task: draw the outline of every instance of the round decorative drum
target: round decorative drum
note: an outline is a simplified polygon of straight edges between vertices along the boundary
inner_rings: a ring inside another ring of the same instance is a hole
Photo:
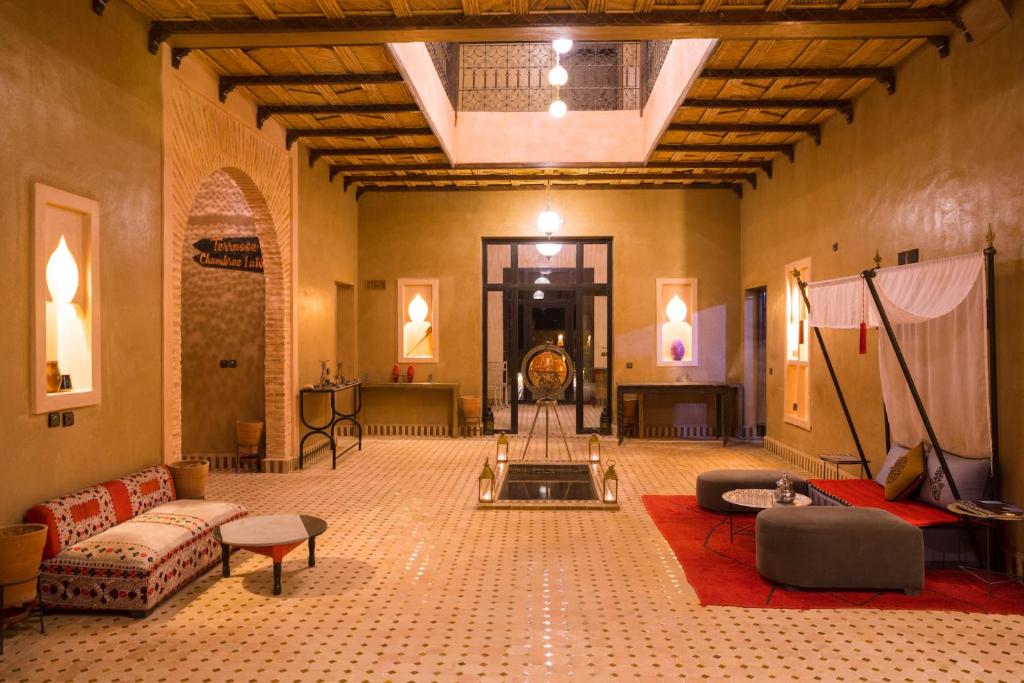
[[[568,387],[572,381],[574,373],[574,367],[571,357],[560,347],[547,343],[532,348],[525,354],[522,364],[522,373],[525,385],[531,392],[536,399],[551,399],[558,395]]]

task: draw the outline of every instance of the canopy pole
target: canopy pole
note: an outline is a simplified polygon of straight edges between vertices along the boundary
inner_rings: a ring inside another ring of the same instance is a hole
[[[994,259],[997,252],[994,246],[994,234],[990,227],[986,237],[987,245],[984,251],[985,259],[986,289],[986,309],[988,340],[988,354],[991,450],[992,487],[995,498],[1000,498],[1000,474],[999,447],[997,378],[997,350]]]
[[[950,485],[950,489],[954,499],[959,501],[960,495],[956,483],[946,461],[944,453],[940,445],[912,376],[874,283],[875,271],[870,269],[863,272],[862,276],[865,281],[894,352],[899,363],[905,380],[914,400],[917,409],[940,463],[942,469]]]
[[[854,441],[864,471],[869,479],[873,476],[871,472],[870,465],[866,457],[857,431],[825,343],[818,327],[812,326],[818,344],[823,356],[852,437]],[[794,269],[793,273],[808,312],[810,312],[810,305],[806,290],[807,284],[800,278],[798,269]]]

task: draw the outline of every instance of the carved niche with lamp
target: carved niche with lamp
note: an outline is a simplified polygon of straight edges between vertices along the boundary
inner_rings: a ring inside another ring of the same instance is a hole
[[[34,193],[33,339],[31,376],[33,413],[40,413],[98,404],[101,398],[100,351],[99,212],[96,201],[36,182],[33,187]]]

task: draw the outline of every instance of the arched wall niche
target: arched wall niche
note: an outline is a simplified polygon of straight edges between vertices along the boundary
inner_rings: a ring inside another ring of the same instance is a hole
[[[182,456],[182,298],[181,294],[183,249],[189,216],[203,182],[219,170],[228,175],[244,196],[260,241],[264,262],[265,294],[265,398],[267,471],[287,472],[290,468],[294,429],[290,414],[293,394],[292,223],[292,165],[289,153],[269,142],[181,80],[172,76],[165,88],[165,217],[164,458],[169,463]]]

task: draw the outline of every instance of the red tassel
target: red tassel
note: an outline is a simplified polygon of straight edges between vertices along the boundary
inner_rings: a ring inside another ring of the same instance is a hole
[[[805,343],[804,320],[800,320],[798,326],[798,344],[802,345]]]
[[[860,326],[859,349],[859,354],[867,354],[867,327],[866,322],[861,321]]]

